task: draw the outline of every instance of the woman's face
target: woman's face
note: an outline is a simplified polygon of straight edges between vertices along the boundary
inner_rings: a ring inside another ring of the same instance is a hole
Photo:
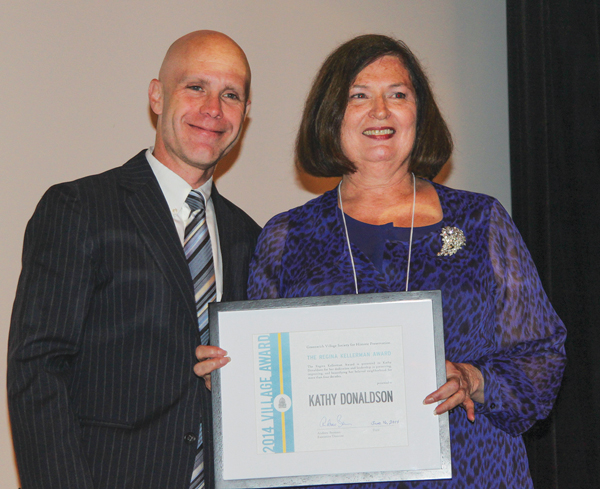
[[[356,166],[359,172],[368,168],[380,167],[384,170],[393,170],[401,167],[407,162],[415,141],[417,109],[417,104],[413,86],[408,72],[400,60],[394,56],[384,56],[365,67],[358,75],[350,88],[349,98],[341,128],[341,143],[343,152]]]

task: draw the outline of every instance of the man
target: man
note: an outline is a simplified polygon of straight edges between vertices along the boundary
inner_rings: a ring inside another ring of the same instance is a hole
[[[158,116],[155,146],[109,172],[52,187],[39,203],[26,231],[22,270],[14,306],[9,344],[8,389],[14,444],[23,488],[133,488],[188,489],[194,472],[193,488],[213,485],[209,372],[229,362],[225,350],[201,344],[200,329],[206,322],[206,301],[244,299],[248,266],[260,228],[249,216],[221,196],[211,182],[216,163],[236,144],[249,104],[250,70],[244,52],[226,35],[212,31],[197,31],[177,40],[168,51],[157,78],[149,86],[150,107]],[[203,264],[193,264],[199,255]]]

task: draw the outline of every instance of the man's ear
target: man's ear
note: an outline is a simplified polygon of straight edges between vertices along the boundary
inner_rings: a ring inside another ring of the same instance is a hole
[[[148,91],[149,103],[152,110],[156,115],[161,115],[163,110],[163,89],[162,84],[158,79],[153,79],[150,83]]]

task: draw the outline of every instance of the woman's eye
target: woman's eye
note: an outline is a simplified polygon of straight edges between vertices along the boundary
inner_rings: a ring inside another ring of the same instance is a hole
[[[403,99],[407,98],[406,97],[406,94],[401,92],[396,92],[398,93],[394,93],[394,98]]]
[[[350,98],[358,99],[359,98],[366,98],[366,95],[362,93],[358,93],[351,95]]]

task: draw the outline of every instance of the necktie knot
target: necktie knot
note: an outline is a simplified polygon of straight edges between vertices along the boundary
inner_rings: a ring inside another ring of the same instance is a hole
[[[185,201],[193,212],[199,210],[203,210],[205,206],[204,197],[199,191],[195,190],[191,190],[187,197]]]

